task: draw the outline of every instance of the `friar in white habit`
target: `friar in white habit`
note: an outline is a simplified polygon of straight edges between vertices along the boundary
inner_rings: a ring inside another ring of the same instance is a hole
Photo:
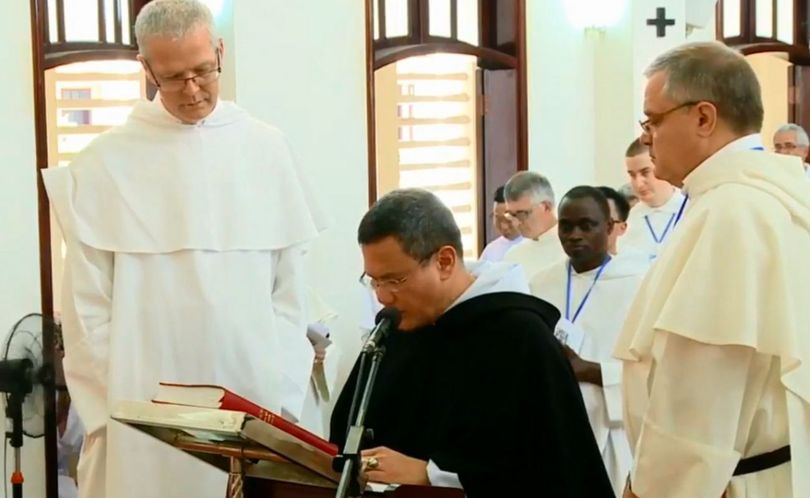
[[[160,90],[154,101],[137,103],[127,122],[96,139],[68,166],[43,173],[46,189],[67,243],[63,320],[66,355],[64,365],[68,387],[88,432],[78,465],[80,497],[135,498],[220,498],[225,491],[227,474],[109,418],[109,407],[118,400],[151,400],[159,381],[219,384],[269,409],[293,414],[302,407],[314,355],[306,334],[303,245],[317,236],[325,223],[280,131],[253,118],[234,104],[219,100],[219,77],[226,52],[221,39],[216,36],[211,12],[199,0],[156,0],[144,6],[135,23],[140,60],[150,81]]]
[[[571,190],[561,200],[558,210],[558,233],[560,242],[568,258],[538,273],[531,282],[532,294],[558,307],[562,316],[556,327],[557,334],[565,334],[565,350],[580,386],[591,426],[616,495],[621,495],[632,460],[623,423],[621,389],[622,363],[611,356],[631,303],[648,268],[647,258],[610,254],[610,234],[614,227],[607,198],[597,187],[581,186]]]
[[[678,227],[649,272],[630,311],[614,354],[624,362],[623,377],[626,428],[634,453],[634,463],[625,497],[654,498],[802,498],[810,496],[810,275],[810,184],[805,180],[802,159],[765,152],[759,133],[764,119],[760,88],[752,68],[740,54],[719,43],[698,43],[676,48],[658,57],[647,70],[642,141],[650,146],[657,176],[683,189],[689,200]]]

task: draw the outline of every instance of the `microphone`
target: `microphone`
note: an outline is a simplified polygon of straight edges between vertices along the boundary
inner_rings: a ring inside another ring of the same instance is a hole
[[[376,325],[370,334],[368,339],[365,344],[363,350],[369,352],[374,350],[381,345],[390,331],[394,330],[398,327],[401,320],[401,315],[398,309],[391,307],[386,307],[377,314],[375,320]]]

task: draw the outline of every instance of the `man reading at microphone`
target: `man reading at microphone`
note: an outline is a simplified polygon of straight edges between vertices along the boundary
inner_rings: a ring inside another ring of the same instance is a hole
[[[386,351],[379,370],[364,427],[373,429],[374,439],[365,443],[362,468],[369,480],[378,482],[459,487],[471,498],[525,493],[558,498],[597,498],[614,496],[590,427],[576,379],[552,332],[560,313],[548,303],[529,295],[528,285],[520,267],[507,263],[481,263],[465,268],[460,232],[449,209],[434,195],[421,189],[396,190],[377,201],[359,224],[358,237],[364,260],[364,282],[373,289],[383,306],[396,308],[401,314],[400,328],[383,339]],[[331,422],[331,440],[342,447],[351,422],[349,413],[359,368],[356,364],[335,406]]]

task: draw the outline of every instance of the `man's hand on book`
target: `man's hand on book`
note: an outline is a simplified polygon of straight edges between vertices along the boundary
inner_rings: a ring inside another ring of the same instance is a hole
[[[387,483],[421,485],[430,485],[427,473],[428,462],[407,456],[385,447],[378,447],[362,451],[363,470],[367,479],[374,482]]]

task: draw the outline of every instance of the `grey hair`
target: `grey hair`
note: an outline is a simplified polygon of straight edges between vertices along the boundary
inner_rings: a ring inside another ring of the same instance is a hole
[[[358,244],[366,245],[378,242],[388,237],[392,237],[399,241],[404,252],[414,259],[420,262],[426,261],[443,246],[452,246],[459,256],[463,255],[463,250],[460,231],[450,210],[437,196],[428,191],[420,189],[402,189],[392,191],[376,201],[362,219],[358,229]]]
[[[145,55],[145,41],[151,37],[161,37],[180,38],[201,27],[207,28],[211,36],[212,46],[216,46],[217,34],[213,16],[209,8],[199,0],[153,0],[145,5],[138,14],[135,23],[135,33],[140,55]]]
[[[759,82],[751,66],[740,53],[718,42],[700,42],[682,45],[666,52],[655,59],[645,72],[645,76],[649,77],[662,71],[667,76],[663,91],[670,99],[681,104],[706,101],[714,104],[720,117],[737,133],[755,133],[761,130],[764,113]]]
[[[512,176],[505,186],[505,198],[509,201],[517,201],[525,195],[531,195],[534,202],[538,203],[548,201],[553,207],[555,204],[555,195],[549,180],[544,176],[538,173],[527,171],[521,171]]]
[[[806,131],[800,126],[796,124],[790,123],[780,126],[775,133],[775,135],[779,133],[786,133],[791,132],[795,134],[796,140],[796,145],[806,147],[810,146],[810,139]]]

